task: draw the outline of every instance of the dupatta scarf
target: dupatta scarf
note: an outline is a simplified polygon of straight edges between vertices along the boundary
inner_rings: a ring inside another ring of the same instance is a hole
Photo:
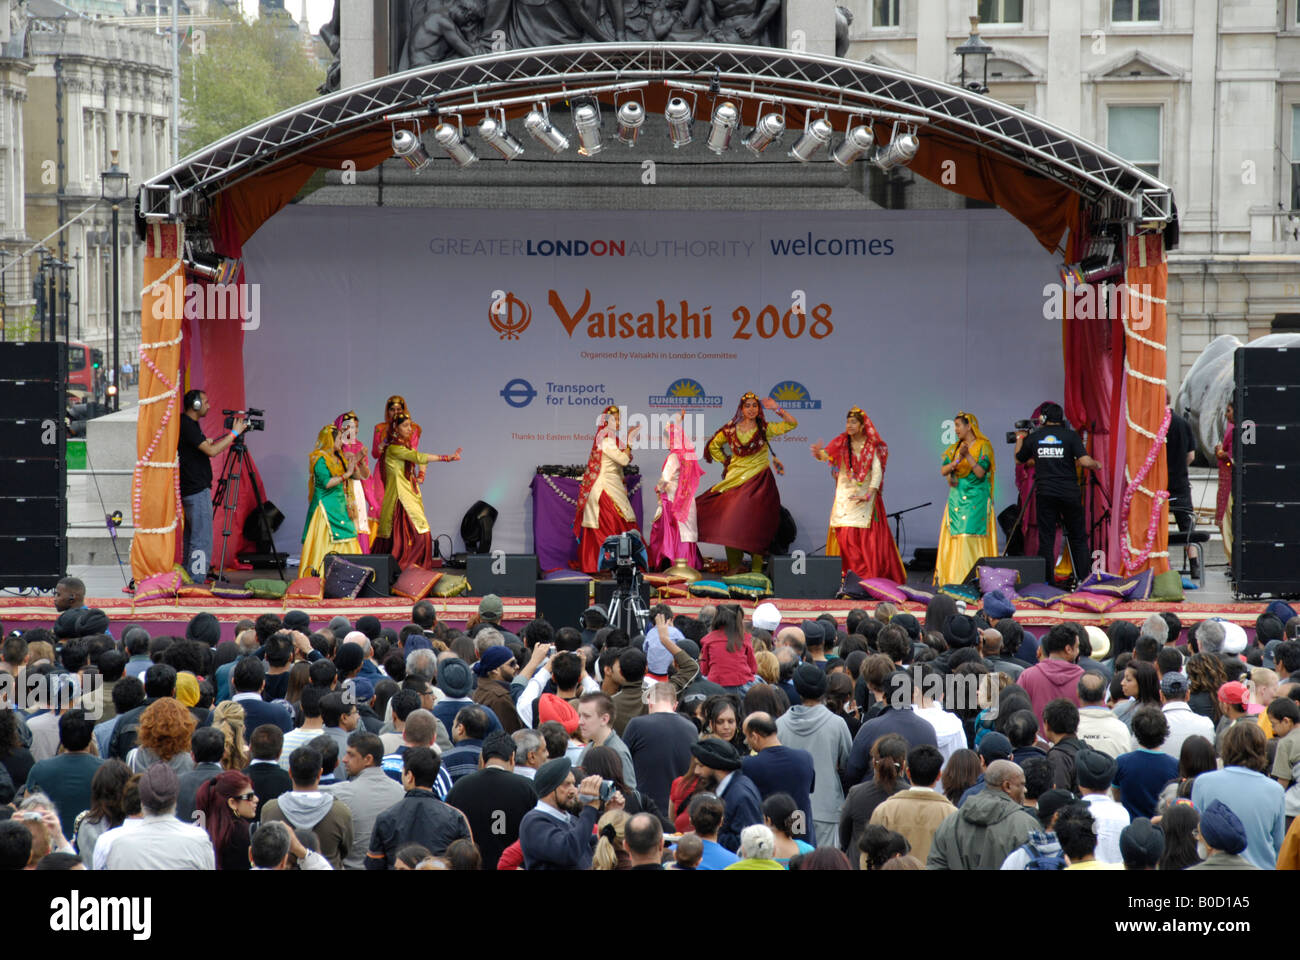
[[[729,421],[716,431],[704,449],[705,462],[714,462],[709,450],[713,442],[720,436],[731,451],[724,459],[724,471],[731,458],[749,456],[757,453],[767,444],[766,423],[760,398],[752,391],[744,394],[739,402],[735,413]],[[747,400],[753,400],[759,404],[759,409],[755,418],[756,428],[754,434],[749,441],[742,443],[738,437],[738,425],[743,417],[742,413],[744,405]]]
[[[672,503],[673,515],[679,518],[688,516],[690,507],[699,486],[703,473],[698,461],[698,457],[681,424],[670,422],[667,429],[669,437],[670,453],[677,455],[679,463],[678,486]]]
[[[955,417],[967,420],[976,441],[971,447],[970,451],[973,457],[978,461],[980,453],[980,443],[986,447],[990,463],[987,475],[990,482],[990,501],[994,500],[995,492],[996,460],[993,445],[980,429],[977,416],[961,410]],[[962,443],[958,439],[945,450],[945,457],[951,462],[956,462],[958,449]],[[971,472],[970,467],[962,465],[957,472],[960,476],[964,476]]]
[[[318,435],[316,445],[309,457],[308,488],[309,503],[316,494],[315,489],[315,468],[318,462],[323,459],[332,476],[343,476],[346,468],[342,460],[335,452],[335,445],[338,435],[337,428],[331,424],[322,428]]]
[[[863,435],[867,440],[856,458],[852,453],[851,439],[846,431],[830,441],[824,449],[830,460],[833,472],[838,475],[840,470],[847,469],[855,483],[861,484],[870,476],[875,458],[879,456],[882,473],[887,465],[888,447],[879,434],[870,418],[859,407],[854,407],[848,413],[863,424]]]
[[[401,440],[397,434],[398,429],[402,423],[411,419],[407,414],[397,414],[389,421],[382,451],[379,458],[382,463],[386,457],[388,447],[393,445],[405,447],[412,450],[416,449],[418,426],[417,428],[412,420],[413,433],[410,442]],[[420,464],[408,461],[403,461],[404,475],[414,484],[419,472]]]

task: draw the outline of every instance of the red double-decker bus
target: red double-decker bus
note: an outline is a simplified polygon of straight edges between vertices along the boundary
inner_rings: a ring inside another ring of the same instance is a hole
[[[106,376],[103,366],[103,352],[82,342],[69,341],[66,348],[67,360],[67,384],[69,389],[83,392],[90,400],[103,401],[106,387]]]

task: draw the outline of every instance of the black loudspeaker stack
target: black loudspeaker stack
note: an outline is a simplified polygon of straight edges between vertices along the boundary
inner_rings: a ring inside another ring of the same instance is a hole
[[[481,597],[492,593],[500,597],[533,597],[540,572],[536,554],[507,554],[497,551],[490,554],[471,554],[466,558],[467,564],[466,574],[472,595]]]
[[[1235,421],[1233,451],[1232,567],[1237,595],[1255,596],[1300,594],[1300,349],[1245,346],[1234,353],[1235,394]]]
[[[840,557],[801,555],[776,555],[771,557],[771,579],[774,597],[785,599],[833,599],[839,591],[842,581],[842,562]]]
[[[590,604],[590,581],[584,580],[573,581],[563,580],[536,580],[535,585],[536,615],[547,620],[557,631],[562,627],[581,629],[580,617]]]
[[[66,405],[66,359],[62,342],[8,342],[0,344],[0,479],[0,587],[52,589],[65,574],[67,564],[66,509],[67,500],[65,411]]]

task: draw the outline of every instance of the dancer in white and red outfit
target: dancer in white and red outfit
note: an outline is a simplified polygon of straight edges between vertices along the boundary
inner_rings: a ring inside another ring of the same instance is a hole
[[[610,405],[600,416],[576,505],[573,532],[580,541],[579,569],[588,574],[598,573],[601,548],[607,537],[636,529],[635,515],[628,498],[622,470],[632,459],[630,444],[639,429],[634,425],[627,435],[628,444],[621,447],[618,441],[619,423],[618,407]]]
[[[694,446],[684,434],[684,409],[674,421],[670,421],[665,431],[670,450],[655,488],[659,498],[659,506],[654,519],[648,546],[648,556],[653,569],[679,561],[698,570],[701,564],[699,550],[695,495],[703,475]]]

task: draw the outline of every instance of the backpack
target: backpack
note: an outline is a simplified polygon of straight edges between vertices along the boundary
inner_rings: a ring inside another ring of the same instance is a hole
[[[1026,843],[1023,848],[1030,854],[1030,859],[1024,870],[1064,870],[1066,866],[1063,852],[1048,855],[1039,853],[1037,849],[1032,844]]]

